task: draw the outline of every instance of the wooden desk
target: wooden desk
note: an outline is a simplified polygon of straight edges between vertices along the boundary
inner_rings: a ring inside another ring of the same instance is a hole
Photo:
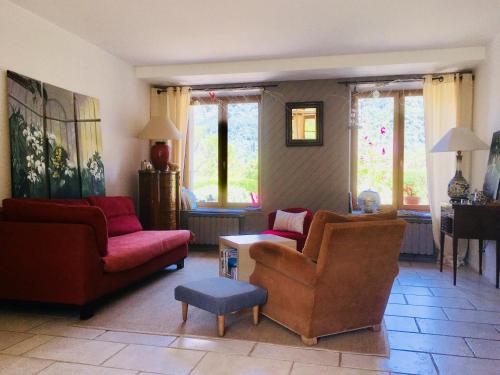
[[[445,234],[451,236],[453,240],[453,284],[456,285],[457,262],[458,239],[475,239],[479,240],[479,273],[482,274],[482,257],[483,245],[485,240],[491,240],[496,241],[496,288],[499,288],[500,250],[500,205],[488,205],[484,206],[474,205],[452,205],[444,202],[441,207],[440,260],[440,270],[442,273],[443,264]]]

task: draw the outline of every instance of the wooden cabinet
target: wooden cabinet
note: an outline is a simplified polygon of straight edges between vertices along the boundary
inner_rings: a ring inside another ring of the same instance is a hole
[[[139,216],[144,229],[153,230],[171,230],[179,228],[180,218],[180,197],[179,172],[174,172],[168,171],[164,172],[158,171],[139,171]]]

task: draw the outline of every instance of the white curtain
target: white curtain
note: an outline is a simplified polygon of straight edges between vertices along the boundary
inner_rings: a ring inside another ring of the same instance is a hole
[[[454,152],[444,153],[428,153],[434,145],[448,130],[454,127],[464,127],[472,130],[473,78],[471,74],[446,74],[440,79],[434,79],[430,75],[424,77],[424,86],[423,90],[424,100],[426,143],[427,159],[427,171],[430,205],[433,223],[433,232],[435,244],[439,244],[440,223],[440,202],[448,202],[447,187],[448,183],[455,173],[456,167],[456,156]],[[462,167],[464,177],[469,181],[470,175],[470,152],[464,152]],[[450,241],[446,241],[444,260],[447,264],[452,264],[452,253]],[[462,242],[459,247],[458,258],[458,264],[461,265],[466,254],[466,248]]]
[[[151,116],[168,116],[183,136],[181,140],[175,140],[171,142],[171,150],[170,161],[178,165],[181,172],[181,186],[189,187],[189,183],[188,141],[187,143],[189,111],[191,98],[191,89],[188,87],[169,87],[164,91],[160,91],[155,88],[151,88],[151,109],[150,107]]]

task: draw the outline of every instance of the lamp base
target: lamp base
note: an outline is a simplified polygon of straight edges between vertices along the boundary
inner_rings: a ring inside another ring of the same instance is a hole
[[[451,203],[460,203],[462,199],[468,199],[470,192],[470,186],[466,179],[462,175],[461,171],[457,171],[454,177],[450,181],[448,185],[448,194]]]
[[[162,171],[166,171],[168,167],[169,155],[169,146],[164,142],[156,142],[151,148],[150,155],[152,164],[155,170]]]

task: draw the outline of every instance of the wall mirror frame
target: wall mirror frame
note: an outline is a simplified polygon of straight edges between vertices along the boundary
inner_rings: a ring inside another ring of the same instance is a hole
[[[323,146],[323,101],[310,101],[308,102],[292,102],[286,103],[286,119],[285,123],[286,131],[286,146]]]

